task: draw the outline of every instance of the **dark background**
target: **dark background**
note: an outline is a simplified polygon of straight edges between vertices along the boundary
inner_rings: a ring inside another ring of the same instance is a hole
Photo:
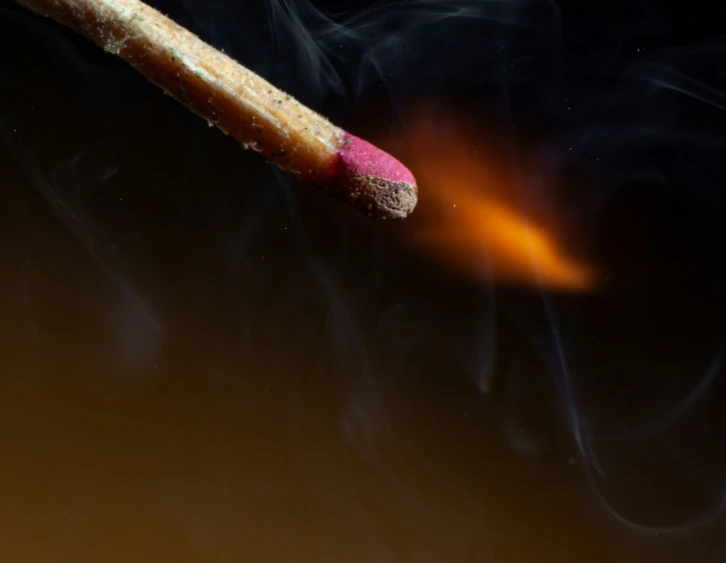
[[[406,143],[417,103],[427,103],[443,117],[456,111],[502,153],[504,166],[516,172],[533,159],[546,163],[550,181],[521,194],[546,199],[570,227],[571,246],[597,266],[602,282],[594,292],[573,294],[465,280],[403,241],[418,217],[395,223],[373,222],[278,172],[165,96],[121,61],[49,21],[43,21],[7,0],[0,0],[0,376],[0,555],[4,561],[276,561],[717,562],[725,558],[726,430],[723,369],[726,148],[726,42],[723,13],[705,3],[420,1],[156,1],[151,4],[353,133],[385,145],[391,135]]]

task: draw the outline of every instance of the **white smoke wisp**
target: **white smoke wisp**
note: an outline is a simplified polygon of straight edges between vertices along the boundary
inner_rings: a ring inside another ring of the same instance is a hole
[[[23,132],[30,118],[11,120],[1,115],[9,113],[0,111],[0,138],[4,147],[10,150],[28,178],[37,187],[68,231],[85,250],[109,281],[117,294],[118,300],[112,318],[123,363],[132,368],[147,368],[153,364],[162,329],[162,323],[151,307],[138,291],[127,275],[117,246],[104,234],[103,230],[87,212],[84,205],[85,191],[103,186],[111,179],[118,169],[118,160],[105,161],[101,158],[90,156],[91,149],[84,149],[69,160],[57,164],[53,170],[47,172],[37,158],[31,142],[25,140]],[[82,165],[86,162],[90,164],[91,171]],[[123,144],[124,139],[117,139],[116,143]]]

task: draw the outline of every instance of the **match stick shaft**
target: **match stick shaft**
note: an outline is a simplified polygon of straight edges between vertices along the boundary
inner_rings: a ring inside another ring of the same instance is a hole
[[[318,185],[333,195],[352,204],[368,214],[383,217],[404,217],[416,204],[416,186],[412,175],[393,158],[331,124],[328,120],[311,110],[146,4],[138,0],[15,0],[20,4],[41,15],[49,17],[85,36],[109,52],[119,55],[141,73],[195,113],[281,168]]]

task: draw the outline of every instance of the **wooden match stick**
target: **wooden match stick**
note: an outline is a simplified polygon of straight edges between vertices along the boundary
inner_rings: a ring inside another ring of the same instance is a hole
[[[381,218],[404,218],[413,210],[417,201],[417,186],[413,175],[396,159],[365,141],[345,132],[221,52],[208,45],[190,32],[139,0],[14,0],[40,15],[49,17],[92,40],[107,51],[118,55],[188,108],[240,142],[245,147],[260,153],[269,161],[324,190],[329,194],[352,205],[364,214]]]

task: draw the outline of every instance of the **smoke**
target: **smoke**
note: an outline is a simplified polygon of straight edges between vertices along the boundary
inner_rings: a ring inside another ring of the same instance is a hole
[[[454,79],[473,84],[499,81],[493,63],[506,57],[508,67],[517,68],[511,79],[527,79],[538,73],[549,50],[549,38],[557,34],[562,22],[558,6],[550,0],[529,0],[522,2],[502,0],[409,0],[348,2],[356,7],[341,10],[339,2],[315,2],[308,0],[281,0],[201,3],[188,0],[177,3],[160,0],[155,5],[198,32],[215,46],[224,49],[243,63],[311,105],[318,106],[330,98],[355,99],[372,89],[396,87],[406,89],[401,80],[410,81],[409,89],[423,80],[433,84]],[[527,37],[525,43],[518,40],[518,36]]]
[[[696,409],[707,394],[716,377],[720,372],[722,367],[723,349],[719,347],[702,376],[698,377],[696,384],[692,389],[687,391],[684,395],[676,404],[668,408],[664,412],[656,413],[647,412],[646,408],[642,414],[643,420],[633,422],[627,430],[614,434],[589,436],[588,439],[598,442],[606,442],[617,441],[628,438],[649,439],[660,433],[664,433],[684,419],[692,410]]]
[[[308,1],[286,0],[273,0],[268,3],[271,31],[279,47],[297,53],[299,66],[312,77],[310,81],[318,91],[342,93],[347,84],[354,94],[359,94],[374,82],[387,82],[415,70],[415,78],[422,79],[455,78],[478,82],[483,77],[471,74],[471,65],[480,57],[492,56],[495,50],[507,47],[496,34],[490,35],[487,31],[505,28],[515,28],[533,33],[554,33],[559,25],[559,13],[554,3],[538,0],[523,3],[494,0],[462,0],[451,2],[432,0],[376,2],[353,13],[325,13]]]
[[[642,63],[636,63],[626,72],[625,77],[634,80],[639,80],[647,83],[658,89],[670,90],[694,99],[726,112],[726,94],[718,89],[678,68],[660,61],[651,61]],[[678,54],[680,60],[695,57],[699,58],[699,66],[704,63],[702,59],[720,55],[723,51],[723,45],[708,43],[707,45],[694,48]]]
[[[551,2],[378,2],[351,13],[330,13],[307,1],[278,0],[267,3],[271,36],[283,60],[295,60],[291,68],[270,70],[284,82],[284,73],[292,70],[296,92],[312,104],[331,96],[362,99],[377,85],[385,87],[407,132],[407,104],[421,82],[431,89],[454,82],[485,91],[499,123],[511,131],[499,140],[510,153],[512,168],[526,171],[522,143],[515,130],[521,115],[536,114],[550,125],[550,132],[527,150],[547,165],[550,174],[536,182],[521,172],[519,202],[524,209],[535,208],[539,197],[576,167],[591,179],[576,196],[581,200],[582,222],[597,221],[600,212],[634,181],[649,181],[716,217],[722,201],[713,199],[712,179],[698,170],[711,169],[725,148],[717,120],[709,122],[702,112],[724,110],[724,89],[711,83],[724,45],[718,41],[678,48],[656,49],[627,45],[622,38],[588,58],[574,54],[563,33],[563,21],[558,5]],[[612,468],[603,457],[603,439],[598,430],[608,416],[591,409],[582,395],[591,375],[570,359],[578,343],[562,327],[558,301],[542,287],[540,308],[546,322],[540,333],[531,334],[555,385],[560,408],[592,489],[614,519],[634,532],[659,534],[692,531],[713,523],[723,514],[723,472],[710,491],[716,503],[695,516],[673,515],[678,523],[659,526],[640,524],[606,499],[601,483],[612,483]],[[330,315],[330,332],[346,365],[359,366],[359,386],[353,395],[351,410],[369,445],[387,413],[381,406],[382,374],[393,365],[375,357],[385,342],[367,343],[361,314],[356,312],[356,297],[345,287],[346,279],[334,273],[345,261],[317,258],[314,246],[303,250],[319,280]],[[486,286],[468,312],[475,316],[469,337],[457,340],[458,359],[481,393],[490,393],[498,371],[497,291]],[[661,400],[662,413],[643,412],[644,418],[606,440],[624,447],[632,435],[661,444],[671,441],[668,431],[704,414],[701,402],[722,367],[718,351],[702,376],[688,389],[678,388],[677,399]],[[522,425],[507,413],[502,426],[511,446],[528,457],[542,455],[543,445],[534,437],[520,433]],[[634,27],[641,26],[641,45],[649,45],[665,34],[663,23],[633,7],[634,24],[622,23],[635,38]],[[399,348],[402,357],[439,333],[424,321],[417,326],[418,336]],[[414,314],[400,302],[395,309],[396,322],[386,319],[383,340],[391,337],[391,326],[407,324],[401,317]],[[296,221],[298,232],[304,239],[305,221]],[[343,426],[351,433],[350,417]],[[704,105],[691,108],[689,100]],[[668,164],[678,161],[680,170]]]
[[[66,228],[82,246],[111,283],[117,295],[117,309],[112,314],[112,323],[116,330],[122,361],[132,368],[149,367],[153,362],[162,327],[161,323],[149,305],[130,281],[119,258],[118,247],[109,239],[86,211],[84,203],[89,197],[83,190],[102,190],[118,169],[118,155],[112,153],[112,160],[104,162],[102,154],[91,155],[88,148],[67,161],[62,162],[49,172],[44,172],[42,164],[35,158],[31,142],[27,142],[22,133],[27,121],[14,124],[6,118],[0,120],[0,133],[4,146],[12,151],[27,176],[38,189]],[[84,163],[91,163],[89,171]],[[37,328],[32,331],[37,336]]]
[[[453,80],[479,87],[483,83],[500,84],[499,62],[516,69],[514,81],[536,79],[545,57],[558,45],[547,45],[547,38],[556,35],[562,23],[557,5],[548,1],[513,2],[468,0],[449,2],[427,0],[366,3],[358,9],[343,12],[324,9],[319,3],[293,0],[271,0],[265,4],[270,38],[275,48],[275,62],[264,60],[259,52],[245,52],[242,46],[229,45],[240,60],[253,68],[261,68],[264,75],[316,108],[331,97],[353,103],[381,87],[387,89],[401,120],[411,118],[404,110],[411,93],[423,82],[429,86]],[[367,332],[354,304],[358,298],[345,286],[350,282],[338,273],[345,270],[346,259],[341,256],[321,258],[311,243],[303,246],[301,254],[309,259],[330,312],[330,333],[347,365],[359,366],[360,374],[345,427],[350,436],[352,422],[363,427],[362,434],[369,445],[384,423],[379,394],[392,360],[398,366],[409,355],[411,349],[437,334],[435,329],[419,325],[413,345],[398,348],[385,362],[375,358],[375,351],[391,344],[380,331],[377,342],[365,342]],[[458,352],[478,389],[486,393],[494,378],[496,353],[495,296],[492,288],[486,288],[474,310],[474,326],[470,334],[459,339]],[[305,220],[294,220],[297,240],[307,240]],[[371,274],[364,283],[373,292],[378,283]],[[195,7],[187,2],[187,11],[194,17]],[[403,314],[400,303],[393,307],[399,316]],[[295,217],[297,203],[292,203],[289,211]],[[377,269],[376,256],[372,256],[371,269]],[[518,36],[527,37],[527,43],[518,43]],[[347,228],[339,226],[344,241]],[[378,383],[372,383],[375,372]]]
[[[676,194],[684,208],[699,209],[707,218],[721,217],[725,203],[712,186],[723,179],[725,95],[721,69],[726,42],[717,39],[676,47],[651,47],[666,36],[666,25],[635,3],[610,26],[594,20],[573,28],[560,4],[547,0],[412,0],[364,2],[356,9],[336,11],[311,0],[204,2],[154,2],[181,23],[316,109],[350,107],[383,92],[399,122],[379,124],[381,138],[396,126],[404,138],[413,131],[411,105],[419,97],[455,85],[481,101],[468,107],[473,122],[496,123],[496,138],[519,177],[518,203],[530,211],[542,195],[555,193],[576,210],[582,232],[594,238],[605,209],[640,181],[658,186],[658,194]],[[601,411],[589,400],[595,369],[580,360],[583,336],[569,325],[562,301],[542,287],[535,306],[537,323],[500,302],[499,289],[487,285],[472,293],[455,328],[442,321],[442,309],[401,290],[374,320],[361,303],[375,303],[386,282],[380,275],[396,271],[381,249],[390,239],[347,218],[334,220],[327,246],[317,240],[303,202],[276,173],[285,190],[289,221],[326,318],[326,328],[343,369],[355,382],[339,392],[346,397],[340,431],[364,454],[373,458],[389,424],[385,398],[403,365],[432,340],[452,339],[452,363],[469,375],[480,395],[494,395],[497,381],[504,376],[500,318],[517,326],[537,351],[555,388],[557,405],[594,495],[617,522],[639,533],[695,531],[723,516],[725,475],[715,467],[706,490],[716,501],[695,516],[674,515],[675,524],[644,525],[609,498],[618,486],[611,448],[631,446],[634,439],[663,445],[693,417],[710,421],[703,406],[722,369],[720,341],[701,375],[689,377],[690,387],[670,373],[665,381],[681,381],[670,395],[660,397],[663,385],[652,383],[646,394],[655,395],[656,412],[637,406],[640,417],[628,418],[627,427],[611,431],[606,423],[622,413]],[[110,126],[118,139],[106,160],[87,145],[50,170],[34,158],[33,140],[16,134],[30,117],[0,106],[2,139],[58,216],[117,288],[124,316],[118,322],[120,340],[128,355],[149,361],[163,324],[132,282],[114,245],[84,209],[90,190],[105,190],[123,163],[118,151],[133,130],[127,125]],[[135,92],[126,75],[107,59],[79,55],[76,43],[21,12],[2,8],[0,17],[28,26],[75,79],[99,94],[99,113],[119,102],[119,91]],[[245,245],[269,214],[269,202],[247,211],[249,220],[235,242],[231,270],[248,271],[254,266]],[[502,417],[505,439],[524,456],[544,456],[544,441],[519,431],[523,426],[509,412]],[[534,179],[526,174],[532,159],[544,163],[547,172]],[[519,124],[529,119],[547,132],[527,136]],[[603,44],[584,49],[584,38],[601,33]],[[52,107],[54,95],[38,88],[35,98]],[[701,436],[698,424],[686,436]],[[363,232],[366,243],[351,241]],[[661,363],[642,369],[663,370]]]
[[[374,367],[375,357],[373,351],[367,349],[363,334],[359,327],[360,319],[356,318],[355,306],[344,284],[338,277],[337,269],[346,262],[342,254],[347,249],[343,239],[337,250],[340,254],[332,260],[325,260],[313,249],[311,240],[306,236],[303,218],[296,204],[288,196],[288,205],[292,228],[301,247],[302,256],[308,257],[310,271],[319,284],[319,289],[327,309],[326,327],[335,347],[344,359],[344,364],[357,366],[356,382],[346,410],[342,415],[342,428],[352,443],[358,447],[359,451],[367,455],[375,455],[375,442],[385,423],[381,409],[379,392],[374,381]],[[343,225],[338,225],[339,233],[344,234]],[[278,173],[281,183],[286,180]],[[328,266],[327,263],[336,264],[336,267]]]
[[[135,286],[125,264],[121,248],[113,241],[93,215],[94,202],[112,202],[119,219],[123,221],[123,196],[109,188],[121,164],[121,152],[133,134],[136,124],[122,115],[115,114],[124,95],[116,95],[117,90],[133,96],[127,75],[120,74],[107,58],[81,55],[77,46],[61,33],[28,12],[2,7],[0,11],[0,20],[6,28],[14,22],[29,42],[38,41],[58,68],[67,69],[67,90],[42,87],[46,80],[14,58],[8,58],[3,66],[3,84],[8,86],[0,98],[0,138],[3,148],[19,166],[29,183],[37,189],[58,218],[103,274],[115,293],[115,306],[108,314],[116,339],[120,366],[134,370],[147,368],[153,364],[163,325],[153,309]],[[85,91],[95,94],[93,103],[84,108],[90,114],[97,112],[99,128],[95,142],[84,139],[75,143],[74,132],[66,124],[76,119],[74,105],[61,101]],[[29,289],[31,265],[26,261],[23,291],[27,305],[30,334],[35,341],[39,336],[32,306],[34,300]],[[42,122],[47,108],[51,108],[59,119],[55,124]],[[42,161],[40,156],[51,153],[51,159]],[[115,131],[110,136],[104,126]]]
[[[592,409],[592,400],[581,395],[593,375],[590,369],[572,370],[567,358],[577,354],[578,338],[569,345],[560,334],[558,317],[548,296],[544,296],[558,354],[553,369],[562,405],[586,472],[590,488],[609,514],[631,531],[655,536],[689,534],[722,521],[725,505],[726,475],[722,460],[709,454],[707,443],[716,438],[718,421],[712,407],[714,384],[723,373],[721,337],[708,321],[708,314],[696,312],[701,305],[683,305],[684,312],[701,339],[695,346],[688,336],[674,343],[675,351],[659,350],[663,360],[633,368],[631,381],[648,380],[647,401],[633,398],[638,407],[624,407],[630,393],[605,411]],[[593,209],[601,209],[639,186],[650,185],[650,201],[656,213],[663,202],[678,201],[683,214],[697,214],[707,224],[723,212],[724,203],[713,188],[714,181],[723,177],[723,169],[716,165],[726,152],[722,134],[725,84],[716,69],[725,49],[723,39],[712,39],[674,48],[634,48],[631,64],[625,64],[613,87],[601,93],[598,111],[591,123],[575,123],[560,146],[573,145],[576,150],[559,153],[591,168],[600,179],[593,197]],[[640,495],[620,480],[620,474],[628,464],[655,464],[648,459],[661,459],[685,484],[700,480],[701,494],[690,497],[691,508],[659,518],[623,503],[622,494]],[[708,280],[719,274],[711,268],[694,283],[673,281],[672,297],[691,301],[701,292],[707,310],[713,306],[708,287]],[[708,245],[702,254],[717,262],[723,238],[717,231],[710,231],[693,244]],[[714,352],[700,352],[700,358],[684,362],[691,346],[699,350],[713,343]],[[668,250],[674,261],[680,252],[693,251],[682,239],[678,247]],[[702,225],[688,225],[689,230],[708,229]],[[619,429],[606,431],[615,419]],[[654,306],[668,307],[667,300]]]

